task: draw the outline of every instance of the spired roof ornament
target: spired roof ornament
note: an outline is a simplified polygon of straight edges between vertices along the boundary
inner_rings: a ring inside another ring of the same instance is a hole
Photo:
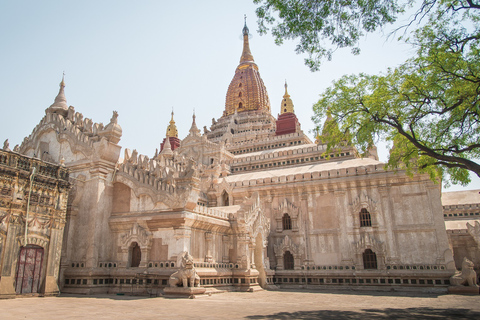
[[[258,66],[255,64],[254,59],[249,47],[249,30],[246,24],[246,16],[243,31],[243,49],[239,64],[235,72],[235,74],[229,86],[226,97],[224,116],[247,111],[264,111],[270,113],[270,104],[267,91],[258,71]]]
[[[170,124],[167,128],[166,136],[169,137],[174,137],[178,138],[178,133],[177,128],[175,122],[173,118],[174,113],[172,109]]]
[[[55,113],[60,114],[64,116],[66,116],[68,112],[68,107],[64,91],[65,86],[64,77],[65,73],[63,73],[62,80],[60,84],[60,87],[59,92],[55,99],[53,104],[48,108],[46,109],[46,113]]]
[[[281,114],[288,113],[294,113],[294,107],[293,102],[290,97],[287,90],[287,83],[285,80],[285,92],[281,105]]]

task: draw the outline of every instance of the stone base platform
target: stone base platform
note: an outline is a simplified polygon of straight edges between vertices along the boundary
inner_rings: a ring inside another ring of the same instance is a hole
[[[465,286],[451,286],[449,287],[448,288],[448,293],[451,294],[458,294],[475,295],[479,295],[480,293],[480,289],[479,287]]]
[[[206,292],[206,288],[200,287],[164,287],[163,291],[166,297],[182,297],[186,298],[197,295],[201,295],[205,293]]]

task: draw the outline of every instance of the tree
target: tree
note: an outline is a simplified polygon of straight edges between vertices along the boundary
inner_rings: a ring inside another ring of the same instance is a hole
[[[265,34],[272,24],[271,31],[277,44],[282,44],[284,40],[293,39],[299,39],[296,49],[296,53],[305,53],[309,56],[305,60],[305,64],[313,71],[318,71],[323,58],[331,59],[333,53],[337,48],[352,47],[352,54],[358,54],[360,50],[357,45],[359,40],[365,33],[372,32],[388,24],[395,22],[399,14],[403,13],[405,8],[419,1],[420,7],[412,20],[420,19],[430,14],[436,7],[449,8],[456,10],[480,8],[480,1],[475,0],[339,0],[253,0],[258,6],[256,10],[260,34]]]
[[[313,120],[319,125],[328,112],[338,124],[340,133],[349,133],[349,137],[361,153],[365,154],[375,139],[384,139],[394,142],[387,165],[393,169],[403,166],[410,172],[417,169],[421,172],[428,172],[433,179],[445,177],[444,172],[448,173],[453,183],[460,183],[464,185],[470,182],[469,171],[473,172],[480,177],[480,166],[476,159],[480,158],[480,12],[479,1],[438,0],[425,2],[437,2],[435,10],[430,12],[425,26],[415,31],[413,37],[406,40],[417,47],[417,54],[399,67],[388,71],[384,74],[371,76],[366,74],[343,76],[322,94],[320,100],[315,104]],[[336,134],[328,143],[328,149],[334,148],[343,138],[341,134]]]

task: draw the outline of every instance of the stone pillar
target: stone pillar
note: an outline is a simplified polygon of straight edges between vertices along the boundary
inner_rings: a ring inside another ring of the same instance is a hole
[[[244,269],[249,269],[250,265],[249,245],[248,236],[246,233],[239,233],[237,236],[237,263]]]
[[[223,254],[222,261],[224,263],[229,263],[230,261],[230,245],[231,241],[230,236],[226,235],[224,235],[223,234],[222,239]]]
[[[3,259],[1,262],[0,279],[0,295],[15,295],[15,281],[17,262],[20,248],[18,243],[15,237],[23,232],[22,226],[11,221],[5,236],[6,240],[2,249],[2,253]]]
[[[377,265],[377,269],[382,270],[386,269],[385,262],[385,254],[383,253],[378,253],[377,255],[376,253]]]
[[[301,270],[302,262],[302,255],[299,253],[295,253],[293,254],[294,258],[294,270]]]
[[[304,260],[306,265],[314,265],[314,260],[313,262],[312,256],[310,238],[310,216],[308,208],[309,208],[308,203],[309,196],[306,190],[302,190],[304,191],[300,194],[301,202],[300,209],[300,213],[303,214],[304,218],[304,224],[305,246],[305,260]]]
[[[86,268],[97,268],[99,260],[108,259],[108,255],[112,252],[111,243],[109,240],[112,236],[108,222],[111,210],[111,198],[110,196],[112,185],[109,181],[110,177],[109,173],[113,172],[113,169],[102,167],[95,167],[89,171],[91,176],[89,181],[85,182],[83,199],[88,201],[80,214],[88,215],[88,228],[85,237],[87,251],[86,252]]]
[[[206,253],[204,261],[209,263],[213,262],[212,249],[212,242],[213,236],[211,232],[205,232],[205,247]]]
[[[254,242],[250,242],[248,247],[249,247],[250,264],[250,268],[255,269],[256,269],[255,252],[255,244]],[[258,264],[259,266],[263,263],[259,261]]]
[[[284,270],[284,263],[283,256],[283,252],[277,252],[276,255],[276,270]]]
[[[343,185],[337,185],[338,190],[334,191],[335,200],[336,208],[339,208],[334,212],[337,214],[339,226],[339,235],[338,233],[339,241],[339,246],[337,249],[341,254],[341,259],[340,263],[350,264],[352,259],[348,254],[350,251],[351,242],[352,240],[348,234],[349,229],[347,221],[347,214],[349,214],[348,209],[352,209],[348,202],[345,190],[346,190],[346,186],[342,184]],[[337,210],[341,208],[344,210]]]
[[[171,259],[176,258],[180,253],[185,251],[190,252],[191,246],[191,231],[190,227],[179,227],[181,228],[174,229],[174,236],[176,240],[175,246],[171,249]],[[170,253],[170,249],[169,247],[169,251]]]
[[[276,227],[276,231],[277,233],[281,233],[283,229],[282,220],[282,215],[280,212],[276,217],[275,215]]]
[[[61,248],[63,237],[63,225],[59,228],[52,228],[50,232],[50,241],[48,247],[48,253],[46,267],[45,290],[45,294],[58,294],[59,292],[58,282],[60,262],[61,252]]]

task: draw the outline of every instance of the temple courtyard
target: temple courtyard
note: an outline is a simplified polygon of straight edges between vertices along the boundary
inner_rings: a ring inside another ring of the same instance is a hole
[[[7,319],[180,319],[382,319],[480,319],[480,295],[474,296],[411,292],[386,292],[341,290],[324,292],[318,291],[309,291],[281,290],[250,293],[233,292],[201,296],[194,299],[178,299],[159,297],[104,295],[83,296],[62,294],[58,297],[22,297],[11,299],[0,300],[0,319]]]

